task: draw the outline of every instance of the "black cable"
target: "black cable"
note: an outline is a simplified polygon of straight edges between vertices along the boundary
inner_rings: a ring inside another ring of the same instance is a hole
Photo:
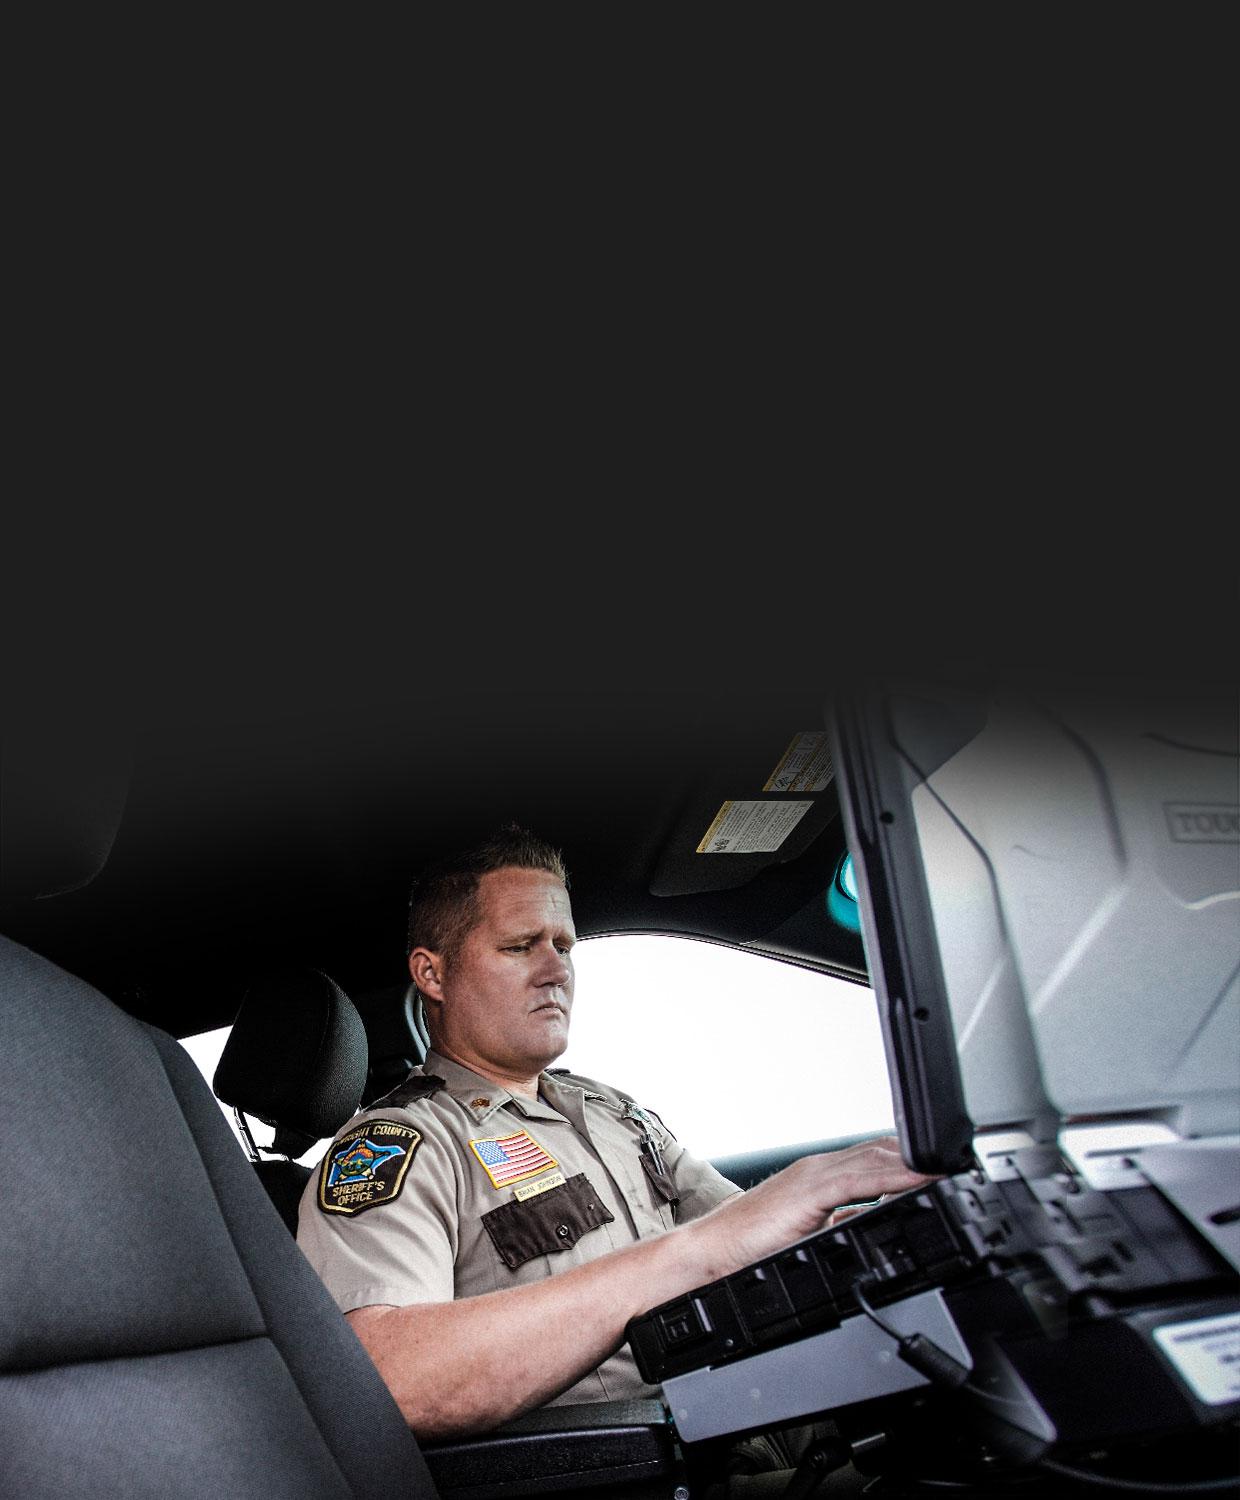
[[[883,1331],[899,1344],[904,1337],[876,1313],[866,1297],[863,1289],[866,1284],[864,1280],[859,1280],[853,1284],[852,1290],[863,1312]]]
[[[875,1311],[864,1292],[865,1279],[853,1283],[852,1292],[865,1315],[896,1342],[899,1356],[933,1383],[968,1392],[988,1401],[1024,1407],[1026,1403],[984,1391],[968,1382],[969,1370],[922,1334],[902,1335]],[[1240,1476],[1236,1477],[1171,1484],[1126,1480],[1074,1467],[1044,1458],[1034,1468],[1097,1487],[1116,1489],[1134,1493],[1181,1495],[1205,1494],[1240,1488]]]
[[[1026,1402],[985,1391],[969,1382],[970,1370],[920,1332],[903,1336],[874,1310],[864,1292],[865,1280],[858,1280],[852,1289],[861,1309],[877,1326],[897,1343],[897,1352],[903,1360],[933,1383],[947,1388],[966,1391],[983,1400],[1027,1409]]]
[[[1060,1476],[1098,1487],[1116,1489],[1137,1493],[1180,1495],[1212,1493],[1230,1489],[1240,1490],[1240,1476],[1217,1479],[1170,1484],[1122,1479],[1044,1459],[1035,1467]]]

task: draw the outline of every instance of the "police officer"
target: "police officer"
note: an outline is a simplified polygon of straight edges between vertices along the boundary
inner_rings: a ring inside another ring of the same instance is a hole
[[[690,1155],[641,1104],[606,1084],[547,1069],[566,1049],[573,998],[573,926],[565,869],[557,852],[524,830],[511,828],[432,871],[416,885],[410,907],[410,972],[424,1002],[432,1050],[404,1083],[346,1124],[308,1184],[300,1209],[298,1242],[349,1320],[417,1435],[428,1440],[485,1430],[538,1405],[649,1396],[623,1340],[626,1321],[651,1307],[740,1267],[822,1227],[835,1206],[919,1185],[928,1180],[906,1168],[890,1138],[802,1160],[745,1192]]]

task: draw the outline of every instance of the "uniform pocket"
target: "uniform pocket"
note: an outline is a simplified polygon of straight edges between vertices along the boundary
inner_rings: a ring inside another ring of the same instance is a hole
[[[647,1153],[643,1151],[641,1157],[641,1164],[658,1197],[669,1209],[674,1222],[678,1222],[678,1211],[680,1200],[673,1182],[665,1167],[661,1169],[656,1168]]]
[[[613,1220],[613,1216],[602,1202],[584,1174],[577,1174],[558,1186],[528,1199],[504,1204],[481,1216],[481,1222],[502,1258],[511,1270],[538,1256],[551,1254],[571,1248],[584,1234]]]

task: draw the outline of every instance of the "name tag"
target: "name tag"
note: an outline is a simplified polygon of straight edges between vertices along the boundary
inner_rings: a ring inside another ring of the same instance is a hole
[[[513,1190],[515,1199],[522,1201],[564,1184],[565,1180],[563,1173],[557,1170],[546,1175],[535,1181],[516,1186]]]

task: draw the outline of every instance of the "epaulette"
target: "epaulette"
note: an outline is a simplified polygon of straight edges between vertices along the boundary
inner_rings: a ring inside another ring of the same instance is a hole
[[[636,1101],[628,1094],[598,1080],[574,1073],[569,1068],[551,1068],[546,1070],[548,1074],[581,1087],[598,1098],[625,1106],[636,1106]],[[647,1109],[644,1113],[652,1117],[672,1140],[677,1139],[656,1112]]]
[[[400,1107],[431,1096],[446,1086],[445,1081],[435,1075],[414,1073],[409,1076],[386,1095],[373,1101],[365,1107],[369,1110],[390,1107]]]
[[[550,1075],[567,1081],[590,1091],[602,1091],[601,1097],[624,1101],[628,1097],[617,1090],[594,1079],[574,1073],[569,1068],[551,1068],[544,1070]]]

